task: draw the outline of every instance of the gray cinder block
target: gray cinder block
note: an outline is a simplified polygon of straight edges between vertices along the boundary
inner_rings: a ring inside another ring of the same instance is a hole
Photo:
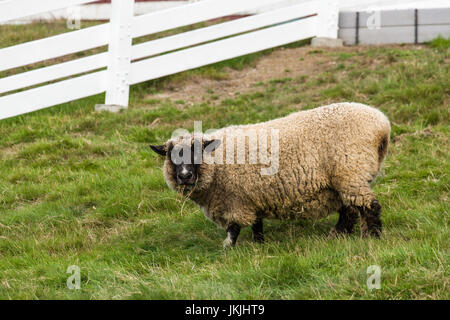
[[[95,107],[95,111],[99,112],[106,111],[114,113],[117,113],[124,109],[126,109],[128,108],[124,106],[114,105],[96,104]]]
[[[342,47],[343,45],[343,40],[338,38],[338,39],[322,37],[316,37],[311,40],[311,46],[314,47]]]

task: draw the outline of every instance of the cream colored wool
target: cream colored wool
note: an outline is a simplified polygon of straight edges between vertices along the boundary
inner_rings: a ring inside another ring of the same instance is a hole
[[[219,130],[213,136],[223,141],[219,149],[225,145],[226,139],[235,138],[235,130],[279,129],[279,169],[275,175],[261,175],[260,169],[269,166],[261,164],[201,164],[196,185],[192,190],[187,190],[175,183],[173,169],[168,155],[164,164],[164,174],[167,184],[177,192],[181,192],[202,207],[205,215],[218,225],[226,229],[233,222],[243,227],[252,225],[259,218],[273,218],[304,217],[316,219],[324,217],[344,206],[370,207],[375,197],[369,185],[378,174],[386,154],[390,131],[390,123],[386,116],[376,109],[359,103],[337,103],[310,110],[297,112],[282,118],[256,124],[230,127]],[[169,140],[167,144],[177,144],[180,140]]]

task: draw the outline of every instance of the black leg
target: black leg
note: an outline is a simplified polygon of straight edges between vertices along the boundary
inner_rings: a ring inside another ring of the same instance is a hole
[[[349,234],[353,232],[355,223],[357,222],[359,215],[359,214],[358,210],[352,207],[348,207],[344,206],[338,211],[339,213],[339,220],[336,226],[336,230],[339,232],[347,233]]]
[[[260,243],[264,243],[263,224],[263,219],[259,218],[258,218],[254,224],[252,225],[253,237],[254,241]]]
[[[224,241],[223,245],[224,247],[233,246],[235,245],[238,237],[240,233],[241,228],[238,224],[234,223],[232,223],[227,229],[227,237]]]
[[[334,228],[330,232],[330,237],[336,236],[340,234],[350,234],[353,232],[355,223],[357,222],[359,215],[357,208],[344,206],[338,210],[339,215],[339,219],[337,223]]]
[[[370,207],[358,207],[361,215],[361,229],[363,238],[369,235],[374,236],[378,238],[381,236],[382,230],[382,223],[380,218],[381,214],[381,206],[376,199],[371,202]]]

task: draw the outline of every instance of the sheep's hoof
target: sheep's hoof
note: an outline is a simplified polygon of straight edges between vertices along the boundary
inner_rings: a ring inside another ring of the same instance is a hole
[[[338,238],[342,234],[337,231],[335,227],[333,227],[330,231],[328,235],[327,240],[330,240]]]
[[[348,235],[347,234],[347,233],[337,230],[336,227],[333,227],[330,231],[328,235],[327,240],[330,240],[339,238],[343,238]]]
[[[234,244],[232,240],[228,235],[227,237],[223,242],[223,247],[224,249],[234,247],[235,244]]]
[[[225,248],[232,247],[234,246],[239,235],[241,228],[238,224],[234,223],[231,223],[227,229],[227,236],[223,243],[223,247]]]
[[[224,249],[234,247],[235,243],[233,243],[233,241],[229,235],[224,239],[226,240],[223,240],[223,247]]]
[[[264,244],[265,241],[264,236],[265,235],[259,235],[254,237],[254,242],[260,244]]]
[[[328,235],[327,240],[331,240],[336,238],[337,237],[337,233],[335,228],[333,227],[330,231]]]

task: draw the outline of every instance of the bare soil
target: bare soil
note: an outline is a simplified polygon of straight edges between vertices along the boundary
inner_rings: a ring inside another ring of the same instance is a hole
[[[254,67],[249,67],[242,70],[233,70],[229,68],[225,70],[228,75],[227,79],[218,80],[197,76],[168,85],[160,93],[149,95],[147,99],[161,99],[182,100],[188,104],[201,102],[205,96],[212,93],[223,98],[234,96],[237,93],[246,93],[260,90],[256,84],[274,79],[286,78],[287,77],[293,78],[301,76],[311,76],[318,75],[337,63],[335,57],[330,56],[330,53],[335,52],[350,53],[363,52],[369,48],[364,46],[352,47],[330,48],[318,48],[308,46],[297,48],[283,48],[274,51],[260,58],[256,63]],[[371,62],[376,64],[376,60]]]

